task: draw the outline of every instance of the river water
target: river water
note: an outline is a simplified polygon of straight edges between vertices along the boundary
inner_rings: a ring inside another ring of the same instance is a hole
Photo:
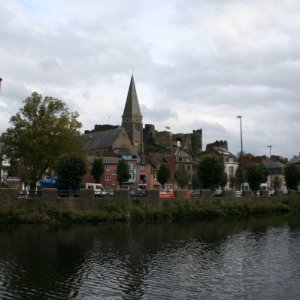
[[[274,216],[230,221],[215,220],[188,224],[151,224],[129,225],[124,224],[106,225],[77,225],[62,227],[32,226],[0,227],[0,299],[257,299],[300,299],[300,216],[289,217]]]

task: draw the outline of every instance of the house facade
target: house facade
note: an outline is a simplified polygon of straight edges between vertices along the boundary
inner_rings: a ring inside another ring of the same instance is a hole
[[[216,141],[216,143],[210,144],[207,145],[206,150],[206,154],[210,154],[215,155],[221,159],[223,160],[224,166],[224,170],[227,177],[227,183],[224,188],[224,189],[229,190],[233,190],[235,187],[235,175],[238,168],[239,164],[237,157],[235,155],[228,151],[228,146],[226,141]]]

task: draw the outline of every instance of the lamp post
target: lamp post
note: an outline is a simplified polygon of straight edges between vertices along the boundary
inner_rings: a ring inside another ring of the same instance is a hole
[[[243,146],[242,129],[242,116],[237,116],[238,119],[240,119],[240,134],[241,150],[241,155],[240,153],[241,163],[242,179],[242,187],[241,189],[243,193],[244,189],[244,167],[243,150]]]
[[[272,179],[271,164],[271,153],[272,145],[268,145],[267,148],[268,146],[270,153],[269,151],[270,155],[269,162],[269,166],[270,180],[270,187],[272,187]]]

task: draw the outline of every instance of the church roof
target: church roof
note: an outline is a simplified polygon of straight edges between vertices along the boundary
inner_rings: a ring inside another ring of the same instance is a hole
[[[126,101],[125,108],[124,107],[123,117],[126,116],[141,116],[141,114],[138,99],[134,80],[133,75],[132,75],[130,83]]]
[[[119,127],[119,128],[108,130],[97,132],[87,134],[83,135],[83,138],[84,142],[88,149],[108,148],[111,147],[121,131],[122,131],[122,127]]]

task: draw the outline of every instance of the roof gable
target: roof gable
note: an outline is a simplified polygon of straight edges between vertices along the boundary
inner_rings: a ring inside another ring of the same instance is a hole
[[[119,128],[103,131],[91,133],[83,135],[83,139],[88,149],[89,149],[110,148],[113,144],[116,139],[123,129],[119,127]]]

